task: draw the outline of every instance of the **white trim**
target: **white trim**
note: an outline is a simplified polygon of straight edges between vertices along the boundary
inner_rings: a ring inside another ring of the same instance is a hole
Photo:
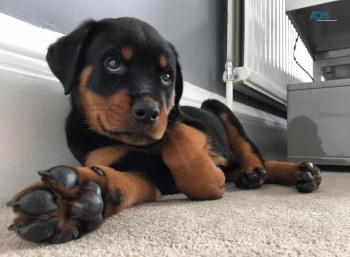
[[[337,0],[299,0],[286,0],[286,12],[291,11],[293,11],[298,9],[310,7],[312,6],[324,4],[336,1],[339,1]]]
[[[233,106],[232,111],[241,119],[252,122],[261,123],[265,125],[272,126],[280,126],[284,128],[288,127],[285,119],[276,116],[265,112],[244,104],[237,102],[233,102]],[[185,81],[184,84],[184,91],[183,96],[181,101],[181,105],[189,105],[197,107],[200,107],[201,103],[205,100],[210,99],[215,99],[219,100],[224,103],[226,102],[226,98],[214,93],[201,88],[190,83]]]
[[[47,48],[51,43],[56,41],[63,34],[40,28],[6,15],[0,13],[0,69],[7,70],[31,76],[40,77],[52,80],[57,80],[55,78],[49,69],[45,59]]]
[[[267,80],[252,70],[247,67],[236,67],[236,69],[238,76],[239,77],[235,78],[234,83],[243,83],[249,86],[255,90],[264,94],[278,102],[282,104],[282,105],[286,105],[287,94],[286,90],[284,90],[279,86],[272,81]]]
[[[63,34],[40,28],[0,13],[0,69],[14,72],[25,75],[51,80],[57,80],[51,72],[45,60],[46,51],[48,46],[62,36]],[[279,126],[286,128],[287,124],[286,120],[237,102],[233,102],[233,110],[239,117],[248,121],[264,124],[270,126]],[[183,97],[180,104],[196,106],[199,107],[204,100],[211,98],[219,100],[226,104],[226,100],[224,97],[206,90],[185,81]]]

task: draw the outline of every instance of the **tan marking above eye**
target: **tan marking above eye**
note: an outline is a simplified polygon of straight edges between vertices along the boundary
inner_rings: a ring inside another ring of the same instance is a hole
[[[123,47],[121,50],[121,55],[123,59],[123,60],[127,61],[131,59],[133,55],[133,51],[132,48],[128,47]]]
[[[167,67],[168,65],[168,59],[163,55],[162,55],[159,60],[160,67],[163,69]]]

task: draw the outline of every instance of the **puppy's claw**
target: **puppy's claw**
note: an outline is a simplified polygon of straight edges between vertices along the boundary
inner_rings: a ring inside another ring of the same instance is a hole
[[[13,207],[17,205],[18,205],[18,201],[10,200],[12,201],[7,202],[6,205],[8,207]]]
[[[19,231],[19,229],[16,224],[13,224],[9,226],[8,229],[10,231]]]

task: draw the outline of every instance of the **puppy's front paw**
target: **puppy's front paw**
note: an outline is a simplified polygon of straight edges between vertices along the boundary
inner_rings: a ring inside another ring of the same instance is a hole
[[[19,193],[7,205],[13,208],[16,215],[14,222],[8,229],[16,232],[22,237],[27,240],[36,242],[59,243],[63,243],[77,238],[83,234],[97,228],[101,223],[103,218],[102,213],[104,209],[104,204],[101,187],[97,182],[89,180],[83,180],[79,181],[76,170],[69,167],[62,166],[39,172],[42,177],[43,182],[28,188]]]

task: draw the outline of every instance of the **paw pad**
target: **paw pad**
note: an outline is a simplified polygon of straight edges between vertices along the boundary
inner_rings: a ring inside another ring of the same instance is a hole
[[[17,201],[10,202],[6,205],[10,207],[14,207],[18,206],[21,209],[30,214],[35,215],[48,214],[52,212],[57,210],[57,206],[54,201],[54,198],[52,193],[46,190],[44,190],[38,189],[31,192],[30,192],[22,197]]]
[[[240,172],[236,181],[235,182],[237,187],[245,189],[254,188],[259,187],[264,182],[267,175],[267,173],[265,169],[261,167],[256,167],[258,168],[250,169],[246,169]]]
[[[309,162],[304,162],[299,165],[299,169],[302,171],[307,171],[314,168],[314,167],[313,163]]]
[[[18,212],[20,219],[15,219],[15,223],[9,227],[9,230],[16,232],[25,239],[36,242],[63,243],[76,239],[81,234],[96,229],[101,223],[103,218],[102,213],[104,208],[104,204],[101,187],[95,181],[83,181],[79,182],[77,174],[74,169],[62,166],[39,172],[44,183],[38,188],[31,191],[25,191],[19,196],[6,205],[13,207],[14,212]],[[66,224],[62,227],[57,225],[59,224]]]
[[[58,223],[58,219],[48,219],[50,220],[42,221],[36,221],[25,226],[18,227],[18,226],[14,224],[12,225],[8,228],[9,230],[18,232],[22,237],[28,240],[36,242],[40,242],[45,240],[53,235],[55,231],[55,229]]]
[[[38,172],[39,175],[42,176],[43,181],[47,180],[52,179],[57,182],[58,182],[62,185],[67,189],[71,189],[72,188],[76,185],[77,179],[77,175],[75,171],[70,168],[64,167],[57,167],[52,169]]]
[[[73,212],[75,216],[92,217],[102,213],[104,204],[103,202],[101,189],[99,185],[95,182],[89,181],[84,187],[85,192],[73,203]]]

